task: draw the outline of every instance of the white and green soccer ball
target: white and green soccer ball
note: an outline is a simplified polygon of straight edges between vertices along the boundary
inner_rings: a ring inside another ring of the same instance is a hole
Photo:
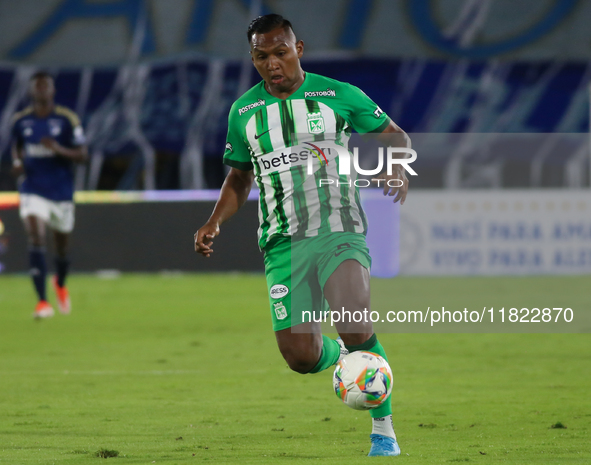
[[[358,410],[368,410],[378,407],[388,399],[392,391],[393,377],[390,366],[384,358],[374,352],[358,351],[347,355],[336,365],[333,377],[333,386],[336,394],[348,407]]]

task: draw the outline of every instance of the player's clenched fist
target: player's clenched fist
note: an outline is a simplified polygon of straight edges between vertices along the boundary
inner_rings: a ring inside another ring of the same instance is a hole
[[[209,257],[213,251],[212,247],[213,243],[212,239],[220,233],[219,225],[216,223],[208,222],[195,233],[194,238],[194,243],[195,251],[205,256],[205,257]]]

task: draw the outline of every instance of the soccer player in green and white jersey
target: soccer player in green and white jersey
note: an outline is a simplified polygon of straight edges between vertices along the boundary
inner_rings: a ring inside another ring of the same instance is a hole
[[[387,357],[373,330],[371,321],[343,322],[336,325],[340,338],[335,341],[321,334],[320,324],[303,316],[304,312],[320,313],[329,309],[370,310],[369,272],[371,261],[365,239],[367,224],[355,182],[355,173],[346,174],[341,165],[348,158],[347,143],[352,131],[388,135],[390,146],[408,147],[410,142],[406,134],[361,90],[352,85],[303,71],[300,64],[305,44],[296,38],[290,23],[278,14],[257,17],[249,26],[248,35],[253,63],[263,80],[240,97],[231,108],[224,162],[231,167],[211,217],[195,234],[195,250],[208,258],[213,252],[212,239],[220,233],[220,226],[244,204],[255,179],[260,190],[259,209],[259,244],[265,255],[265,266],[273,325],[279,349],[291,369],[299,373],[316,373],[329,368],[347,353],[360,350],[370,351]],[[373,422],[370,456],[400,455],[393,427],[391,403],[389,398],[383,405],[370,411]],[[401,165],[395,165],[390,175],[381,174],[385,193],[404,203],[409,182]],[[401,187],[389,188],[387,181],[396,179]]]

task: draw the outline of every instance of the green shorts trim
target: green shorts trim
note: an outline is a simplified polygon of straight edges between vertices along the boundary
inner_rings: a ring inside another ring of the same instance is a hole
[[[264,248],[264,262],[274,331],[290,328],[310,319],[310,315],[317,315],[321,312],[329,311],[328,303],[324,296],[323,289],[328,279],[341,263],[352,258],[369,270],[371,266],[371,259],[364,235],[359,233],[343,232],[337,232],[294,240],[290,237],[273,237]]]

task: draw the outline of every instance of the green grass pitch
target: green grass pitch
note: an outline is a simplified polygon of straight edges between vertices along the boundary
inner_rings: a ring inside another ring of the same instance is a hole
[[[104,461],[95,454],[116,455],[106,463],[136,464],[243,463],[263,464],[302,463],[340,464],[363,463],[441,464],[463,462],[478,464],[591,464],[591,342],[589,334],[380,334],[380,338],[389,355],[395,378],[393,395],[394,419],[402,454],[399,458],[368,458],[370,415],[345,408],[332,391],[330,370],[317,375],[299,375],[289,370],[277,350],[271,327],[263,275],[127,275],[110,280],[79,274],[70,279],[74,313],[44,321],[32,321],[34,298],[31,284],[26,276],[0,276],[0,464],[90,464]],[[567,304],[575,309],[589,309],[589,277],[541,277],[531,278],[403,278],[375,284],[394,286],[397,297],[393,307],[419,310],[439,301],[462,308],[467,305],[500,305],[500,298],[522,306]]]

